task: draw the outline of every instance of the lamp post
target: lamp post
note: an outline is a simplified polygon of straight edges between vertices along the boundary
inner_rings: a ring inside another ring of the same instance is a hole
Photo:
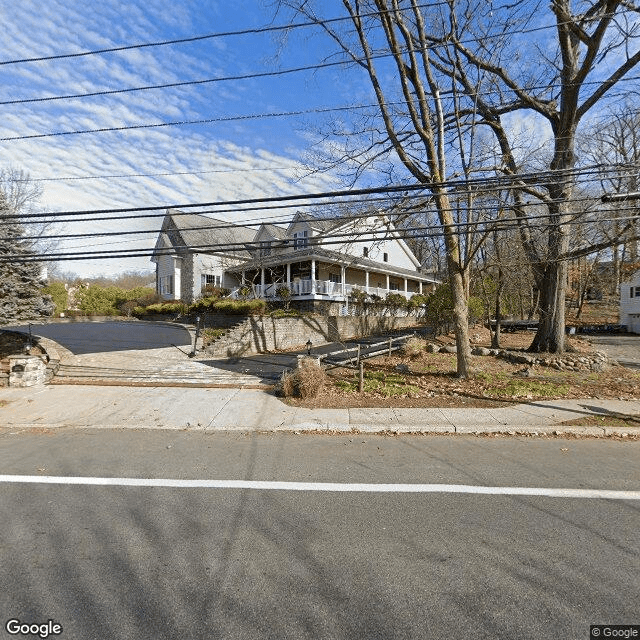
[[[191,353],[189,353],[189,357],[195,357],[196,353],[196,346],[200,331],[200,316],[196,316],[196,329],[193,346]]]

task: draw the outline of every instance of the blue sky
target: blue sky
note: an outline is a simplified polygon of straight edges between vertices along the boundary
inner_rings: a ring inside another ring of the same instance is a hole
[[[205,124],[3,141],[0,147],[0,166],[24,169],[45,188],[41,206],[53,211],[212,201],[321,191],[339,184],[330,176],[301,177],[300,161],[315,136],[308,126],[319,117],[309,116],[255,119]],[[329,69],[279,76],[110,95],[1,106],[0,137],[5,138],[55,132],[314,109],[349,104],[363,88],[358,77],[349,78],[343,70]],[[278,58],[277,33],[253,34],[65,59],[0,66],[0,98],[2,102],[259,73],[322,63],[330,50],[328,42],[301,29],[293,33],[282,58]],[[274,21],[273,10],[259,3],[146,0],[96,2],[60,1],[12,3],[2,0],[0,21],[3,61],[84,51],[267,26]],[[89,275],[152,267],[147,258],[127,260],[59,263],[61,269]],[[161,220],[148,220],[66,225],[65,232],[158,228]],[[65,241],[64,248],[101,248],[151,246],[156,238],[147,235],[136,242],[111,239]],[[147,177],[99,177],[143,174]]]
[[[154,206],[318,192],[343,186],[338,177],[327,174],[306,175],[302,163],[313,143],[323,144],[316,129],[333,116],[346,119],[349,115],[311,113],[295,117],[230,119],[247,115],[316,110],[374,102],[366,74],[359,68],[332,67],[283,75],[89,97],[13,104],[7,102],[264,73],[340,60],[336,44],[314,26],[291,31],[286,46],[281,46],[279,32],[210,38],[192,42],[47,61],[0,64],[0,168],[23,169],[44,188],[41,206],[50,211]],[[285,17],[274,16],[273,0],[238,1],[142,0],[88,2],[78,0],[20,1],[0,0],[0,61],[71,53],[279,25]],[[539,59],[531,44],[551,54],[553,46],[553,18],[546,3],[540,15],[534,12],[529,27],[545,29],[513,37],[512,48],[524,60]],[[60,262],[60,269],[88,276],[153,267],[147,257],[127,260]],[[153,247],[155,235],[66,240],[59,249],[74,250]],[[65,224],[64,233],[159,229],[160,218],[96,222]],[[524,112],[511,116],[512,131],[538,145],[549,140],[548,126]],[[6,140],[12,138],[83,129],[113,128],[202,119],[226,121],[86,134]],[[323,17],[345,16],[344,9],[337,0],[322,0]],[[615,92],[621,101],[637,87],[637,73],[621,85]],[[610,72],[607,62],[596,69],[600,77]],[[228,220],[245,221],[247,214],[230,215]],[[383,77],[391,71],[380,62]]]

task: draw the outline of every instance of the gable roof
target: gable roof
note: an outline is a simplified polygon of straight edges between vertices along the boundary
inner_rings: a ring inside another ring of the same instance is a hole
[[[287,230],[287,234],[289,234],[292,226],[301,221],[305,222],[312,228],[322,233],[326,232],[339,224],[342,224],[342,221],[337,222],[335,218],[331,219],[319,218],[305,212],[297,211]]]
[[[168,210],[162,225],[163,232],[169,237],[173,246],[179,246],[184,249],[192,249],[196,252],[207,253],[207,245],[216,246],[219,252],[221,244],[235,245],[228,250],[235,256],[249,258],[250,254],[248,249],[237,245],[244,245],[252,242],[256,234],[255,229],[198,214],[184,214],[176,210]],[[176,232],[179,237],[179,243],[175,236]]]
[[[270,223],[262,223],[257,233],[255,235],[256,240],[261,232],[265,232],[272,237],[278,240],[283,240],[287,238],[287,229]]]

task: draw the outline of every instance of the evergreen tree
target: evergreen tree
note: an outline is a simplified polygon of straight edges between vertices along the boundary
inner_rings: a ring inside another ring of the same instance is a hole
[[[54,307],[50,296],[43,295],[42,288],[44,284],[42,262],[20,261],[15,257],[33,255],[35,248],[31,241],[18,239],[25,235],[18,219],[9,217],[15,215],[15,208],[11,206],[5,192],[0,189],[0,323],[7,324],[21,320],[35,319],[44,316],[49,316],[53,313]]]

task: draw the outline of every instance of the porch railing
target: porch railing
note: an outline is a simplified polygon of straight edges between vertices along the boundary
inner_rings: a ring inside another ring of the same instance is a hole
[[[365,291],[370,295],[375,295],[384,299],[388,293],[400,294],[409,299],[416,292],[374,287],[366,288],[362,285],[337,283],[330,281],[303,279],[288,284],[292,297],[305,296],[315,294],[340,299],[347,298],[354,289]],[[265,285],[255,284],[251,286],[253,296],[257,298],[278,298],[277,289],[283,286],[288,286],[284,283],[274,283]],[[234,289],[231,293],[231,297],[235,298],[239,297],[239,289]]]

